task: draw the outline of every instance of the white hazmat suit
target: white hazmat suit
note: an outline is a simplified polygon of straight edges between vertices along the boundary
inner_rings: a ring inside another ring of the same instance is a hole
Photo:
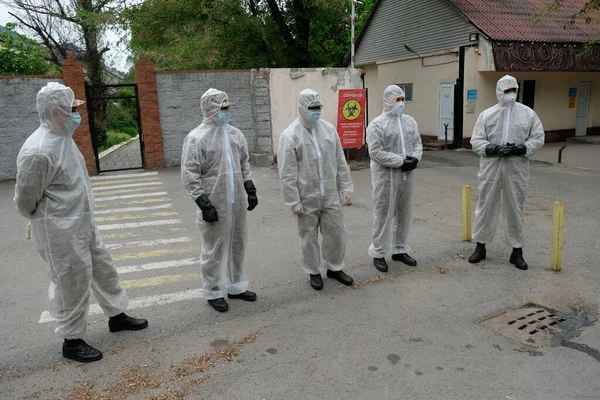
[[[201,210],[197,208],[197,223],[202,236],[201,264],[204,296],[207,300],[222,298],[227,294],[236,295],[246,292],[248,285],[248,279],[243,266],[244,262],[247,232],[246,219],[246,195],[244,183],[251,180],[248,148],[246,139],[240,130],[226,123],[222,125],[217,124],[217,118],[222,105],[228,101],[227,93],[214,89],[209,89],[201,98],[200,102],[203,115],[202,123],[188,134],[184,142],[181,165],[181,182],[194,201],[203,195],[207,195],[218,214],[218,222],[207,222],[203,219]]]
[[[529,175],[529,158],[543,146],[545,137],[542,123],[534,111],[528,107],[514,101],[516,94],[505,95],[504,91],[511,88],[518,89],[517,80],[509,75],[498,80],[496,92],[499,103],[481,113],[476,123],[471,140],[473,150],[481,156],[478,177],[479,200],[475,211],[473,239],[480,243],[491,243],[495,234],[501,199],[504,205],[505,236],[508,243],[512,248],[523,248],[524,219],[523,214],[526,204]],[[509,143],[526,146],[526,156],[510,156],[506,157],[488,156],[485,149],[490,145],[505,145]]]
[[[371,164],[371,172],[374,222],[373,229],[373,241],[369,248],[369,256],[373,258],[384,258],[387,253],[404,254],[410,252],[410,247],[407,242],[412,220],[412,200],[413,184],[412,171],[405,172],[400,169],[408,156],[421,160],[423,152],[422,142],[415,119],[402,113],[402,109],[398,110],[396,106],[396,99],[406,96],[402,89],[394,84],[386,88],[383,95],[383,113],[372,121],[367,128],[367,140]]]
[[[332,271],[341,271],[344,267],[346,240],[346,230],[340,195],[340,191],[347,195],[353,192],[353,185],[338,134],[333,125],[321,119],[314,122],[308,120],[308,106],[322,106],[319,94],[313,90],[305,89],[298,95],[298,108],[299,116],[282,134],[279,141],[278,164],[284,204],[295,210],[303,210],[298,217],[298,229],[301,240],[302,256],[302,264],[304,271],[312,275],[320,274],[320,252],[318,234],[319,228],[323,237],[322,244],[322,255],[328,269]]]
[[[50,313],[57,321],[56,335],[68,339],[84,338],[91,290],[106,315],[112,317],[123,313],[129,303],[126,293],[120,284],[119,277],[109,254],[105,249],[102,239],[93,217],[93,195],[85,161],[72,137],[76,126],[72,124],[73,90],[53,81],[41,89],[37,95],[36,104],[40,119],[40,126],[25,142],[17,158],[17,176],[15,190],[15,203],[20,214],[31,220],[31,236],[36,249],[48,265],[51,281],[49,289]]]

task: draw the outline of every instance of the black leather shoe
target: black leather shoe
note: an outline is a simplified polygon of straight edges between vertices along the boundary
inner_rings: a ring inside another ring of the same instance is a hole
[[[526,270],[528,269],[528,265],[525,261],[523,257],[523,252],[522,248],[513,248],[513,252],[512,252],[509,260],[510,262],[511,263],[515,265],[515,267],[521,270]]]
[[[139,319],[128,316],[124,313],[123,313],[109,319],[108,323],[110,332],[117,332],[125,330],[132,330],[132,331],[145,329],[148,325],[148,321],[145,319]]]
[[[324,285],[323,282],[322,278],[320,274],[314,274],[316,275],[310,274],[310,283],[313,289],[318,290],[322,290]]]
[[[328,269],[327,272],[327,277],[329,278],[338,280],[341,283],[345,285],[350,286],[353,284],[353,278],[352,278],[344,272],[340,270],[341,271],[333,271]]]
[[[228,311],[229,307],[227,303],[224,298],[220,298],[216,299],[208,300],[208,302],[216,311],[220,312],[224,312]]]
[[[384,258],[374,258],[373,260],[373,264],[375,268],[381,272],[388,272],[388,265]]]
[[[239,299],[250,302],[256,301],[257,297],[256,293],[250,291],[246,291],[246,292],[239,294],[228,294],[228,298],[231,299]]]
[[[486,249],[485,244],[481,243],[478,242],[475,250],[473,254],[468,259],[469,263],[473,263],[474,264],[486,259]]]
[[[398,261],[410,266],[416,267],[417,265],[417,261],[405,253],[401,253],[403,254],[396,254],[392,255],[392,260],[394,261]]]
[[[65,358],[71,359],[76,361],[85,363],[97,361],[103,358],[102,352],[95,348],[89,345],[82,339],[76,340],[70,340],[69,342],[65,341],[63,344],[62,353]]]

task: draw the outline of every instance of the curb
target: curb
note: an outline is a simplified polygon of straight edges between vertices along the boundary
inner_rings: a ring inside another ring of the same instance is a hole
[[[139,139],[139,135],[136,135],[136,136],[126,141],[112,147],[98,154],[98,158],[101,159],[115,151],[122,147],[123,147],[134,141]]]

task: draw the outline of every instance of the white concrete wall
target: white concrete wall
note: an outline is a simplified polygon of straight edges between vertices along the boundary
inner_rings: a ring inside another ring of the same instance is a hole
[[[313,89],[319,93],[324,104],[322,118],[335,125],[337,124],[338,94],[339,89],[357,89],[362,88],[362,82],[360,78],[360,70],[353,70],[341,68],[309,68],[305,69],[270,69],[270,102],[271,112],[273,151],[277,153],[281,133],[298,117],[297,104],[297,94],[307,88]]]
[[[415,118],[418,124],[421,135],[438,135],[439,117],[439,85],[445,83],[455,84],[458,74],[458,51],[425,55],[421,58],[414,57],[391,62],[372,64],[365,66],[366,73],[365,80],[366,86],[369,90],[369,120],[372,120],[382,112],[382,97],[384,89],[391,84],[413,83],[413,101],[407,101],[405,107],[405,113]]]

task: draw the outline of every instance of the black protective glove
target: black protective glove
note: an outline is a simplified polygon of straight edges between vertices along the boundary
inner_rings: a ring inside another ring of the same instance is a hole
[[[410,156],[405,157],[410,160],[414,161],[414,165],[411,170],[413,170],[417,168],[419,161],[417,158]]]
[[[497,156],[502,157],[511,156],[513,153],[511,146],[507,145],[501,145],[489,144],[486,148],[485,150],[487,155],[491,157]]]
[[[413,158],[406,158],[404,161],[403,165],[400,167],[402,172],[408,172],[413,170],[416,168],[417,160]]]
[[[199,198],[196,199],[196,203],[201,210],[202,214],[203,220],[207,222],[218,222],[218,216],[216,208],[212,204],[206,194],[202,194]]]
[[[520,156],[525,156],[527,152],[527,147],[523,144],[516,145],[511,143],[507,143],[508,147],[509,145],[511,149],[511,155]]]
[[[252,211],[258,204],[258,199],[256,195],[257,191],[252,180],[251,180],[244,182],[244,187],[248,196],[248,205],[249,205],[247,209],[248,211]]]

